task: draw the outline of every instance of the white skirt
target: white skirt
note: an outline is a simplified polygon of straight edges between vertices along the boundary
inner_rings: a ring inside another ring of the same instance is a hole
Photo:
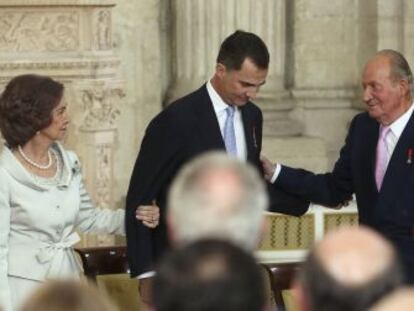
[[[22,278],[10,276],[8,278],[10,290],[12,308],[12,311],[18,311],[26,300],[33,292],[36,288],[40,286],[43,282],[29,279]]]
[[[42,284],[47,280],[42,281],[30,279],[22,277],[12,276],[9,275],[8,278],[10,290],[10,297],[12,308],[12,310],[3,310],[6,311],[19,311],[23,304],[34,291]],[[64,260],[58,261],[60,265],[56,266],[52,266],[55,273],[48,276],[48,279],[74,279],[78,280],[83,279],[83,273],[81,265],[72,249],[68,249],[68,251],[64,252]]]

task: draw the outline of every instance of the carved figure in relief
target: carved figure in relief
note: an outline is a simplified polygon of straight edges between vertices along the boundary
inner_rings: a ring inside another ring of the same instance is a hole
[[[101,50],[108,49],[110,44],[110,15],[109,11],[100,11],[98,14],[97,26],[96,41],[98,44],[98,48]]]
[[[124,96],[124,93],[119,89],[105,89],[104,90],[102,86],[92,89],[83,90],[82,100],[86,114],[84,122],[84,126],[88,128],[95,127],[101,128],[104,127],[112,127],[116,119],[119,114],[119,109],[115,107],[114,103],[120,98]]]
[[[97,165],[96,170],[97,174],[96,183],[97,205],[100,207],[105,207],[110,206],[111,194],[111,169],[110,164],[111,154],[110,156],[111,150],[110,146],[106,144],[98,145],[96,149],[97,155]]]

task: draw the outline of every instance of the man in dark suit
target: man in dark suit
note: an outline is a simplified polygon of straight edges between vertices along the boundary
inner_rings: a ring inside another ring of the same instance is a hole
[[[271,178],[276,188],[291,192],[321,205],[336,206],[355,193],[359,214],[359,222],[375,229],[391,240],[396,247],[406,269],[406,275],[409,282],[414,283],[414,163],[414,123],[412,99],[413,80],[411,70],[403,55],[393,50],[382,50],[367,62],[362,75],[363,97],[368,111],[357,115],[352,121],[344,146],[332,172],[318,175],[301,169],[295,169],[279,165],[274,166],[266,159],[262,158],[266,177]]]
[[[182,165],[201,153],[212,150],[225,150],[241,160],[250,162],[261,172],[260,156],[262,139],[262,114],[260,109],[249,100],[254,99],[259,89],[265,82],[268,70],[269,54],[266,46],[262,40],[254,34],[242,31],[237,31],[224,40],[219,51],[215,73],[212,79],[196,91],[174,102],[152,120],[148,126],[133,171],[127,197],[126,223],[128,254],[132,277],[139,276],[140,280],[141,295],[144,301],[149,297],[145,294],[146,282],[143,278],[152,275],[145,273],[153,269],[154,263],[162,254],[168,245],[165,222],[165,210],[166,194],[173,179]],[[306,212],[309,202],[280,191],[275,191],[269,186],[271,199],[270,210],[300,215]],[[135,210],[137,205],[149,205],[154,199],[159,206],[161,215],[160,224],[155,230],[148,230],[135,219]]]

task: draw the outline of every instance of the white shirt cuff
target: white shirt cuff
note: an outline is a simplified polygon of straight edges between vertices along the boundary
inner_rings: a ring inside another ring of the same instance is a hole
[[[154,271],[148,271],[150,272],[146,272],[137,276],[136,278],[139,279],[149,278],[155,276],[156,274],[156,272]]]
[[[275,182],[279,175],[281,170],[281,165],[277,163],[276,162],[275,170],[273,175],[270,181],[271,181],[272,185]]]

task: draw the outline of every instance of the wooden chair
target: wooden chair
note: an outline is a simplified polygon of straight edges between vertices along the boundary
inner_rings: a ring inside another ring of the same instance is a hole
[[[124,246],[112,246],[108,247],[101,247],[79,248],[75,248],[75,250],[79,255],[81,259],[84,271],[85,276],[91,280],[96,282],[98,274],[99,275],[116,274],[129,273],[129,269],[127,260],[126,247]]]
[[[292,262],[290,263],[279,263],[263,264],[268,268],[270,273],[272,276],[272,285],[274,296],[275,301],[278,308],[278,310],[287,310],[287,304],[283,296],[283,291],[291,289],[292,282],[300,266],[300,262]]]
[[[114,302],[120,311],[138,311],[140,308],[140,303],[138,291],[138,280],[134,278],[132,280],[129,276],[129,270],[125,246],[112,246],[108,247],[75,248],[81,259],[85,276],[90,280],[95,283],[99,289],[107,294]]]

